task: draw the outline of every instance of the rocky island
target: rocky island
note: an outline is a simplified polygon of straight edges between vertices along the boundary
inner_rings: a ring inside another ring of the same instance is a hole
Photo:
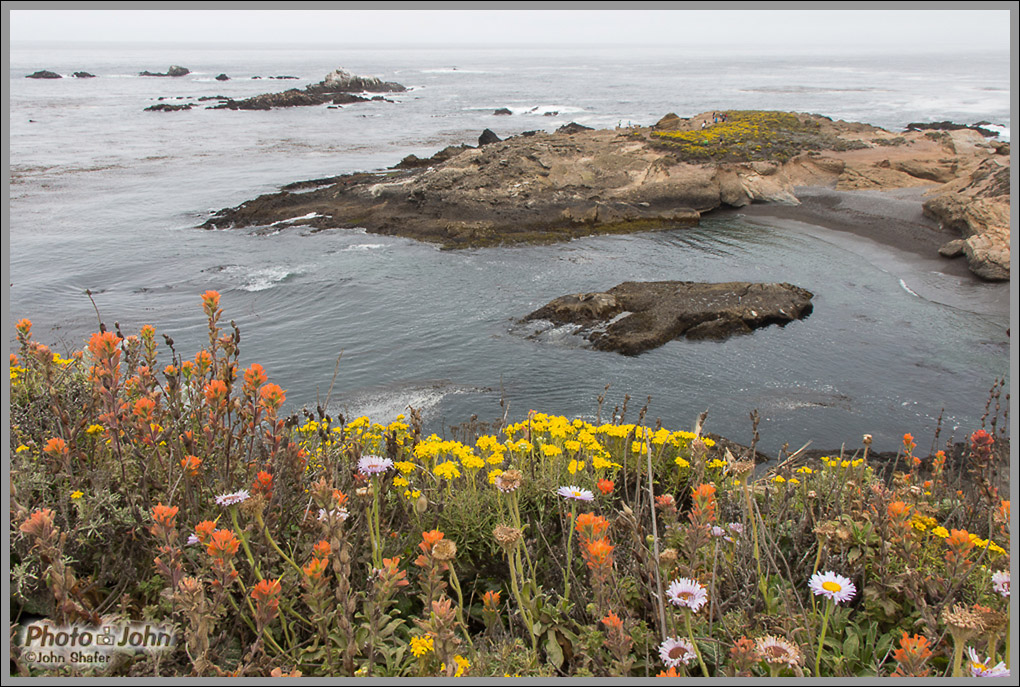
[[[383,93],[402,92],[407,89],[402,85],[394,82],[384,82],[378,78],[358,76],[339,68],[325,76],[321,82],[307,86],[303,89],[291,89],[283,92],[262,94],[241,100],[227,99],[210,109],[253,110],[266,110],[282,107],[309,106],[330,103],[338,105],[362,102],[382,97],[366,98],[356,93]],[[281,76],[280,79],[293,78]]]
[[[438,243],[448,248],[565,240],[589,234],[667,229],[696,224],[703,214],[722,207],[743,207],[753,203],[798,204],[797,187],[823,186],[840,190],[881,190],[909,187],[929,188],[925,212],[962,236],[942,254],[965,256],[973,273],[987,280],[1009,279],[1009,147],[970,129],[892,132],[866,124],[839,121],[813,114],[759,111],[728,111],[683,118],[670,114],[651,127],[602,131],[567,125],[555,133],[529,132],[485,145],[447,148],[433,159],[412,161],[406,168],[299,182],[214,214],[203,226],[209,229],[272,225],[302,217],[302,223],[318,228],[360,227],[374,233],[405,236]],[[320,97],[310,86],[301,94]]]
[[[660,346],[669,341],[683,337],[690,339],[722,339],[773,324],[783,325],[811,314],[812,293],[790,284],[768,284],[741,282],[701,283],[675,281],[654,282],[625,282],[605,292],[568,295],[555,299],[527,316],[523,320],[545,320],[557,325],[573,324],[595,349],[635,355]]]

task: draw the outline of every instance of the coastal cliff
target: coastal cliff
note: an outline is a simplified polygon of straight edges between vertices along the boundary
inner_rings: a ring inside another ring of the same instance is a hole
[[[780,112],[730,111],[683,118],[669,114],[652,127],[600,131],[569,125],[554,133],[530,132],[475,147],[447,148],[435,157],[383,172],[355,174],[297,183],[213,215],[203,226],[213,228],[285,225],[295,221],[318,228],[361,227],[373,233],[399,235],[442,244],[446,248],[559,241],[590,234],[667,229],[696,224],[704,213],[722,207],[742,207],[752,203],[798,204],[797,186],[827,186],[842,190],[930,187],[926,213],[963,234],[959,252],[980,278],[1000,280],[1009,279],[1008,146],[989,142],[975,130],[891,132],[865,124],[835,121],[823,116]]]

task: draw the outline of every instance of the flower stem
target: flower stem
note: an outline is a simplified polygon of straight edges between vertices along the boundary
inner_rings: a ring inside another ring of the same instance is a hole
[[[832,608],[832,600],[827,600],[822,622],[819,639],[819,647],[816,656],[814,677],[819,677],[820,663],[830,612]]]
[[[707,667],[703,660],[702,655],[695,640],[690,619],[690,615],[689,611],[684,613],[686,627],[688,635],[697,657],[703,674],[706,677],[710,677]]]

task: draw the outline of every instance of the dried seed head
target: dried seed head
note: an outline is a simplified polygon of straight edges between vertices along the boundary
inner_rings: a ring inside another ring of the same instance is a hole
[[[521,486],[523,479],[522,473],[517,470],[507,470],[496,477],[494,483],[499,490],[504,493],[509,493],[514,491]]]
[[[435,559],[441,561],[449,561],[455,558],[457,551],[456,543],[449,539],[440,539],[433,547],[432,552]]]
[[[522,538],[522,533],[519,529],[503,525],[498,525],[494,530],[493,534],[500,546],[509,551]]]
[[[660,564],[670,566],[678,560],[678,551],[674,548],[667,548],[660,553],[659,560]]]

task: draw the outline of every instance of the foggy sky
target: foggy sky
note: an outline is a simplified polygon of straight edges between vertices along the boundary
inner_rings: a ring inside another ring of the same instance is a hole
[[[408,46],[507,45],[652,44],[770,51],[797,50],[936,51],[974,48],[1010,51],[1010,10],[644,10],[292,10],[58,10],[15,9],[10,11],[10,41],[169,42],[300,44],[363,44],[398,47]]]

